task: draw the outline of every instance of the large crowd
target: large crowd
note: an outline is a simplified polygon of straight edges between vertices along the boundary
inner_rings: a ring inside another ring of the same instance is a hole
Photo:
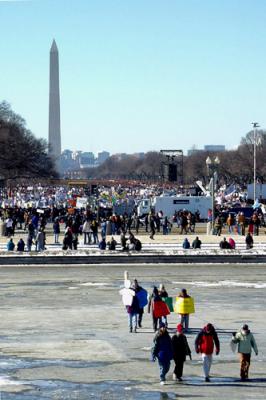
[[[19,186],[12,189],[0,189],[0,234],[9,238],[7,249],[12,252],[15,248],[19,251],[45,250],[48,227],[53,232],[55,245],[61,242],[63,250],[76,250],[81,240],[84,245],[98,245],[101,250],[107,249],[112,250],[116,249],[117,243],[113,236],[119,236],[122,250],[141,250],[142,246],[140,240],[136,238],[140,231],[147,234],[152,241],[157,233],[167,235],[174,231],[181,235],[195,234],[197,230],[196,226],[200,221],[200,211],[191,212],[184,209],[179,209],[170,217],[165,215],[162,211],[156,212],[152,211],[143,216],[138,215],[136,205],[139,200],[161,194],[163,189],[156,186],[144,187],[122,187],[118,185],[111,187],[99,186],[94,194],[89,188],[61,186]],[[247,217],[243,211],[232,213],[226,209],[229,204],[245,204],[245,200],[235,193],[226,196],[218,192],[213,233],[219,236],[227,230],[230,235],[247,235],[250,241],[254,235],[259,235],[260,227],[264,225],[264,215],[260,208],[255,209],[250,217]],[[201,247],[196,243],[191,244],[186,237],[183,245],[184,249]],[[232,238],[229,238],[230,246],[225,242],[221,243],[220,248],[235,248]],[[16,244],[12,240],[15,233],[25,233]],[[168,190],[168,194],[177,194],[172,190]],[[105,238],[109,235],[113,237],[109,241]],[[208,221],[212,220],[211,209]]]

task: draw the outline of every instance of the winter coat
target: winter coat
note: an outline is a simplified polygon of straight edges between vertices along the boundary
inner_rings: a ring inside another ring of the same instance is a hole
[[[197,353],[202,353],[210,355],[213,353],[214,349],[214,344],[216,348],[216,354],[219,354],[220,350],[220,345],[218,337],[216,332],[214,328],[210,331],[212,332],[207,332],[207,328],[205,326],[197,336],[195,342],[195,349]]]
[[[188,240],[189,239],[185,239],[182,246],[184,249],[189,249],[190,248],[190,244]]]
[[[229,242],[230,247],[231,245],[231,249],[235,249],[236,244],[235,243],[234,239],[230,238],[229,238],[228,242]]]
[[[38,243],[41,248],[44,248],[45,244],[45,233],[43,231],[39,231],[36,237],[36,243]]]
[[[148,313],[151,313],[149,312],[153,313],[154,309],[154,302],[158,301],[162,301],[161,297],[158,294],[156,297],[153,293],[149,299],[148,306]]]
[[[60,226],[59,222],[54,222],[53,227],[54,234],[60,234]]]
[[[100,240],[99,247],[100,250],[105,250],[106,248],[106,242],[107,241],[103,240],[101,242]]]
[[[255,354],[258,354],[258,350],[255,339],[252,333],[251,333],[249,329],[248,331],[240,330],[240,331],[236,333],[236,335],[232,338],[232,342],[238,344],[238,353],[249,354],[251,353],[253,347]]]
[[[24,251],[25,247],[25,243],[21,238],[17,244],[17,251],[22,252]]]
[[[7,250],[9,251],[13,251],[15,247],[15,245],[13,241],[9,241],[7,244]]]
[[[188,344],[186,336],[183,334],[174,334],[172,338],[173,356],[174,360],[178,360],[185,361],[186,359],[186,355],[187,355],[191,356],[191,351]]]
[[[201,240],[197,239],[195,239],[192,244],[192,248],[195,249],[201,248],[201,244],[202,244]]]
[[[166,331],[165,333],[161,334],[160,330],[156,335],[154,339],[154,345],[152,349],[152,357],[154,358],[158,358],[158,361],[162,363],[166,363],[173,359],[173,353],[172,342],[168,332]]]

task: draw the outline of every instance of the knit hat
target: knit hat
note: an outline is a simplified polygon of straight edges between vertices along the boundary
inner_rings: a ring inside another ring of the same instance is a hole
[[[177,325],[176,330],[180,333],[184,332],[183,331],[183,326],[181,323]]]
[[[244,324],[242,328],[242,329],[246,331],[250,329],[249,328],[247,324]]]
[[[161,328],[165,328],[166,326],[166,324],[162,322],[161,321],[159,327]]]

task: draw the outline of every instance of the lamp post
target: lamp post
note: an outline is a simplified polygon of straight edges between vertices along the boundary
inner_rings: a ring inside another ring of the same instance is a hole
[[[253,190],[254,192],[254,196],[253,194],[254,199],[254,203],[255,205],[256,197],[256,155],[257,137],[257,129],[259,126],[260,125],[256,122],[254,122],[252,123],[253,129],[253,161],[254,165],[253,169],[254,177],[253,175],[254,184]]]
[[[210,188],[212,200],[212,211],[211,230],[212,234],[214,234],[214,230],[215,212],[214,196],[215,192],[215,185],[217,178],[217,173],[220,162],[220,160],[218,156],[217,155],[213,161],[208,155],[206,162],[208,173],[211,179],[210,180]]]

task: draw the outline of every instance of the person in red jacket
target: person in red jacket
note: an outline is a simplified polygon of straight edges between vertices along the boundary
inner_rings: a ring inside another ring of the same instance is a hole
[[[218,355],[220,351],[220,345],[219,341],[218,336],[214,327],[211,323],[208,323],[199,333],[196,338],[195,343],[195,349],[196,353],[201,353],[203,362],[203,369],[205,377],[205,382],[210,382],[209,374],[212,362],[212,356],[214,349],[214,345],[216,350],[216,355]]]

